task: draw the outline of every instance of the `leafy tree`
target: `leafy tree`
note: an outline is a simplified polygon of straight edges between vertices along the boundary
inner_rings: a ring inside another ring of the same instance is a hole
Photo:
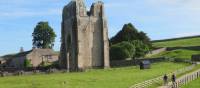
[[[140,32],[139,33],[139,37],[138,35],[139,39],[139,41],[140,39],[143,43],[148,45],[150,49],[151,48],[152,48],[151,40],[147,35],[147,34],[142,31]]]
[[[33,46],[37,48],[53,48],[56,35],[52,28],[49,26],[48,22],[39,22],[34,29],[34,32],[32,33],[33,39]]]
[[[122,42],[111,46],[110,51],[110,56],[111,60],[123,60],[127,58],[133,58],[131,57],[135,54],[135,50],[134,47],[131,43],[127,42]]]
[[[135,47],[132,43],[124,41],[115,45],[119,46],[122,47],[122,48],[127,50],[129,55],[128,59],[129,58],[132,58],[135,54],[136,49],[135,48]]]
[[[132,42],[132,43],[135,47],[136,52],[135,50],[135,56],[132,56],[137,58],[140,57],[144,57],[146,53],[148,53],[150,50],[148,46],[149,45],[144,44],[142,41],[137,40],[133,41]]]
[[[129,57],[129,52],[128,51],[124,49],[120,46],[113,45],[112,47],[111,45],[110,54],[110,59],[113,60],[122,60]]]
[[[150,48],[152,46],[151,43],[150,39],[147,35],[147,34],[142,31],[140,32],[130,23],[126,24],[125,24],[122,29],[122,30],[118,32],[115,36],[110,39],[111,46],[113,44],[121,43],[119,42],[125,41],[129,41],[130,42],[135,40],[139,40],[143,42],[143,43],[148,45]]]
[[[152,45],[150,39],[147,35],[147,34],[142,31],[139,32],[131,23],[128,23],[123,26],[122,30],[118,32],[115,36],[111,38],[110,43],[111,49],[110,53],[112,54],[117,52],[117,53],[122,52],[122,50],[120,51],[116,51],[112,50],[112,48],[117,49],[115,48],[119,49],[119,47],[124,49],[128,51],[129,55],[132,55],[130,56],[126,56],[129,57],[135,58],[140,57],[144,57],[146,53],[148,53],[152,47]],[[129,47],[130,48],[125,47],[125,46],[129,45],[127,43],[128,41],[133,47],[133,49]],[[130,51],[129,48],[130,49],[132,49]],[[121,54],[117,54],[119,55]],[[119,57],[121,56],[117,56]],[[125,59],[124,57],[123,59]],[[126,44],[125,42],[126,41]],[[132,50],[134,50],[132,51],[131,51]]]
[[[122,30],[117,33],[117,35],[115,35],[115,36],[111,38],[110,42],[112,43],[110,44],[115,44],[119,43],[123,41],[129,41],[138,40],[138,36],[139,38],[138,33],[138,32],[136,28],[130,23],[129,24],[125,24],[122,29]]]

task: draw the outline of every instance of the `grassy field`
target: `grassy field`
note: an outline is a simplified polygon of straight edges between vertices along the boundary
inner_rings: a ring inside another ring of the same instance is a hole
[[[139,67],[135,66],[131,67],[117,68],[108,69],[104,70],[91,70],[87,72],[81,73],[63,73],[44,75],[21,76],[19,77],[8,77],[0,78],[0,88],[127,88],[134,84],[150,79],[160,76],[166,73],[169,73],[189,65],[189,64],[164,62],[160,63],[157,63],[152,65],[152,69],[146,70],[139,70]]]
[[[180,88],[200,88],[200,77],[199,79],[192,81],[192,82],[185,85]]]
[[[191,56],[194,54],[200,54],[200,51],[189,50],[185,49],[175,49],[177,50],[167,51],[163,52],[159,54],[151,56],[151,58],[164,57],[174,58],[186,60],[191,60]]]
[[[170,50],[165,52],[163,52],[157,55],[152,56],[149,58],[160,57],[165,57],[174,58],[178,59],[191,60],[191,56],[194,54],[200,54],[200,37],[197,37],[195,38],[179,39],[162,41],[160,42],[154,42],[153,45],[155,47],[169,47]]]
[[[155,42],[154,41],[153,46],[158,47],[183,47],[196,46],[200,46],[200,37],[198,37],[196,38],[183,39],[173,40],[166,41],[160,42]]]

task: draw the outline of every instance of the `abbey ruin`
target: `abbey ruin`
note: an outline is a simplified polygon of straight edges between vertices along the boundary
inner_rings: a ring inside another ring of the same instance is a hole
[[[95,3],[93,3],[90,9],[90,11],[87,11],[86,7],[83,0],[72,0],[68,5],[64,7],[63,11],[62,20],[62,27],[61,34],[62,32],[61,41],[60,57],[59,61],[61,68],[67,69],[70,71],[82,70],[83,69],[100,67],[101,68],[107,68],[110,66],[109,61],[109,47],[108,32],[107,21],[105,17],[104,9],[104,5],[103,2],[99,1]]]

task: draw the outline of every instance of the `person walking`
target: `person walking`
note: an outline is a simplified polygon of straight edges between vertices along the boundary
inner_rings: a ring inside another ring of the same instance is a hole
[[[164,85],[165,86],[167,86],[168,82],[168,77],[166,73],[163,77]]]
[[[176,88],[176,76],[173,72],[172,79],[172,83],[173,87],[171,88]]]

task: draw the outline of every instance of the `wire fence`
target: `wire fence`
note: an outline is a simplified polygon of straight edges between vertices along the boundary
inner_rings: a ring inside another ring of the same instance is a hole
[[[136,84],[128,88],[146,88],[152,85],[152,84],[161,82],[163,80],[163,76],[162,76],[152,79],[139,83]],[[174,73],[178,75],[184,73],[188,71],[190,71],[196,66],[194,63],[193,65],[180,69],[172,73]],[[169,74],[167,75],[169,76],[173,74],[171,73]]]
[[[175,83],[170,83],[168,87],[166,88],[177,88],[181,87],[181,86],[186,84],[196,79],[200,78],[200,69],[196,71],[189,74],[187,74],[183,76],[178,79],[177,79]]]

